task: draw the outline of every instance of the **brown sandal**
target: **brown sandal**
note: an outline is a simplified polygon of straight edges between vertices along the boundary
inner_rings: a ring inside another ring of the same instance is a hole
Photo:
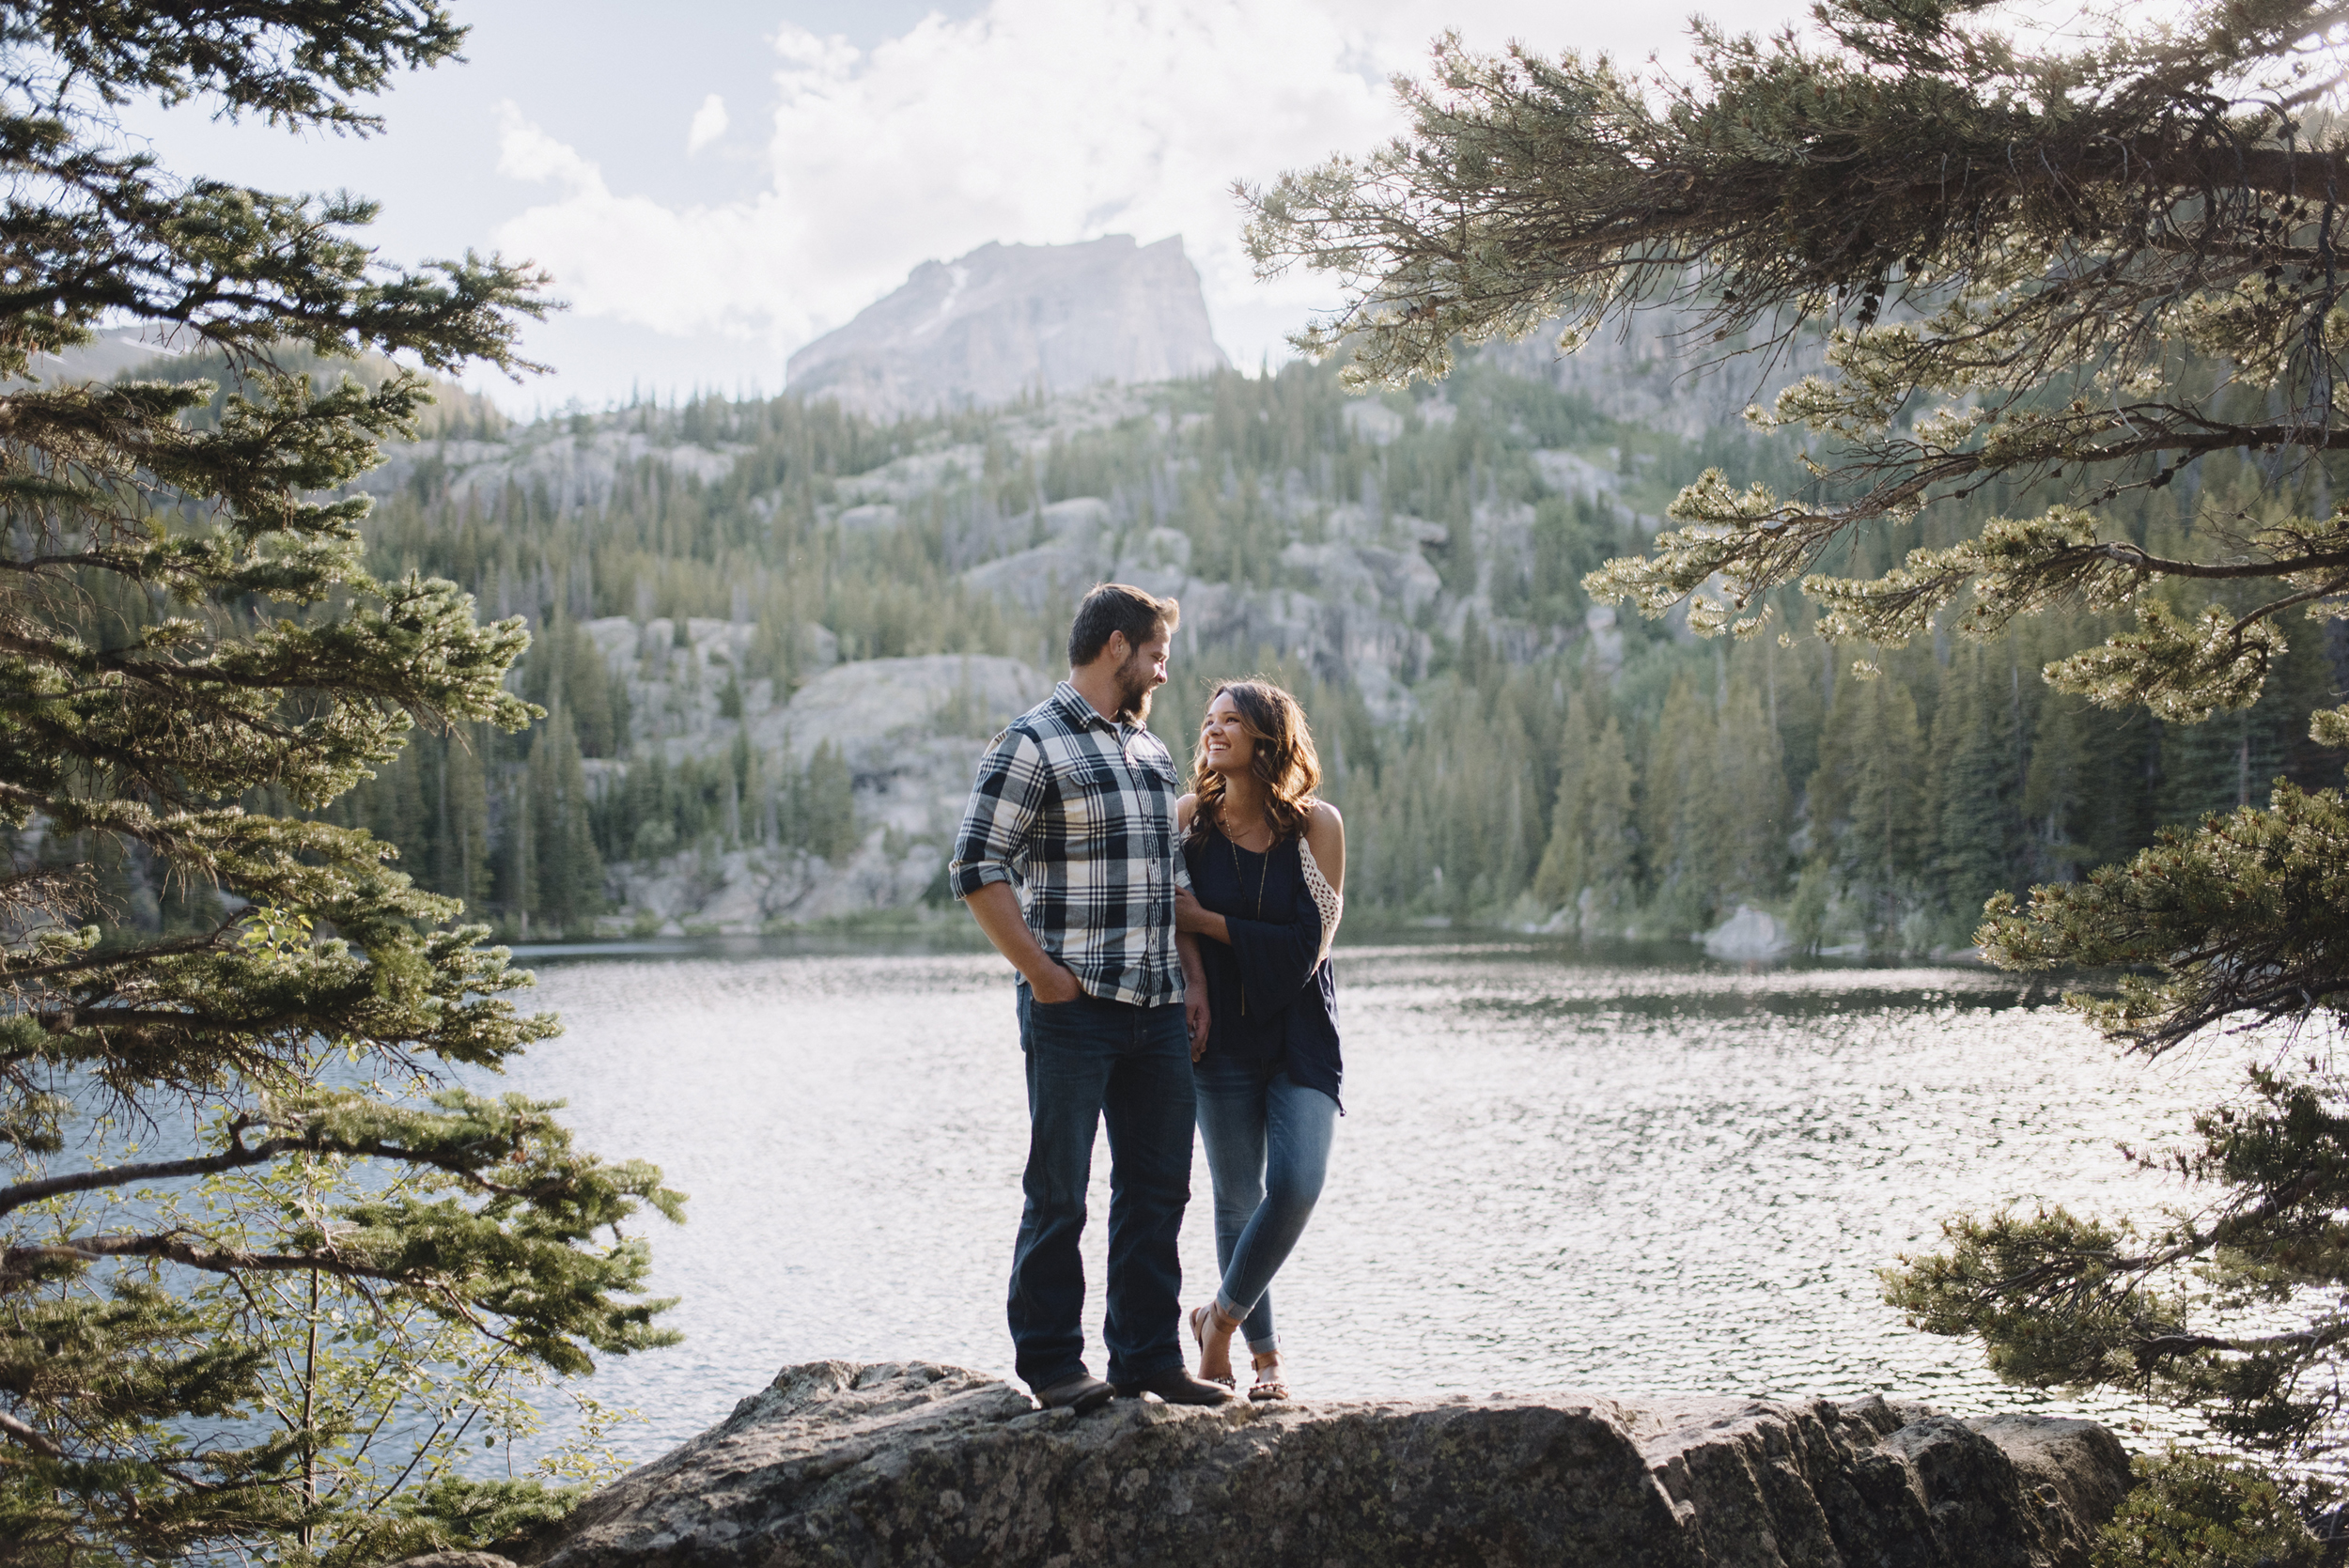
[[[1204,1370],[1205,1336],[1210,1324],[1221,1320],[1224,1316],[1213,1302],[1191,1309],[1187,1314],[1187,1321],[1202,1357],[1202,1377],[1228,1389],[1237,1389],[1236,1376],[1206,1378]],[[1224,1332],[1236,1331],[1239,1325],[1237,1320],[1231,1320],[1231,1328]]]
[[[1252,1357],[1256,1377],[1247,1396],[1251,1402],[1264,1403],[1288,1400],[1291,1396],[1283,1379],[1281,1357],[1277,1350],[1268,1355]]]

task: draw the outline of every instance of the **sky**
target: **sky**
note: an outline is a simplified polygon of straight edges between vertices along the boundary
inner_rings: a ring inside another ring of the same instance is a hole
[[[353,190],[382,204],[370,238],[387,262],[493,251],[544,266],[568,309],[525,334],[525,353],[554,367],[520,384],[488,374],[467,379],[516,414],[656,396],[781,390],[788,353],[891,291],[924,259],[950,259],[988,241],[1062,243],[1124,232],[1145,243],[1177,233],[1200,271],[1218,340],[1243,368],[1286,358],[1283,337],[1331,300],[1328,282],[1308,275],[1256,281],[1238,244],[1241,213],[1230,187],[1376,146],[1403,127],[1388,79],[1422,68],[1431,40],[1449,28],[1473,47],[1682,56],[1688,13],[1669,7],[1486,0],[454,0],[453,15],[472,27],[461,62],[406,76],[378,102],[386,131],[371,139],[305,136],[211,119],[199,108],[134,111],[125,124],[174,169],[282,191]],[[1801,12],[1800,0],[1709,0],[1704,14],[1737,30],[1768,30]]]

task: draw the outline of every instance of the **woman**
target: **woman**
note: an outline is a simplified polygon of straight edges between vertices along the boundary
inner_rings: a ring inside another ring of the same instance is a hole
[[[1320,1193],[1339,1105],[1341,1064],[1329,951],[1342,910],[1345,835],[1337,810],[1313,798],[1321,771],[1303,711],[1292,695],[1269,682],[1253,679],[1224,684],[1213,696],[1201,728],[1190,793],[1177,803],[1192,893],[1177,893],[1177,929],[1200,937],[1211,1010],[1209,1032],[1193,1048],[1197,1114],[1212,1177],[1221,1289],[1212,1303],[1192,1310],[1188,1322],[1201,1351],[1200,1377],[1234,1385],[1230,1336],[1243,1326],[1254,1366],[1252,1401],[1288,1397],[1268,1285],[1297,1242]]]

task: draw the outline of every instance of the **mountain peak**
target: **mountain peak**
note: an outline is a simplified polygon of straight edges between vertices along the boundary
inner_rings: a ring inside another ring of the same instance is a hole
[[[1048,394],[1078,390],[1100,381],[1140,382],[1200,374],[1230,364],[1213,338],[1198,277],[1176,235],[1144,246],[1127,234],[1067,245],[985,244],[950,262],[924,261],[904,285],[842,327],[799,349],[787,362],[787,389],[804,398],[833,397],[846,407],[877,417],[999,404],[1040,388]]]

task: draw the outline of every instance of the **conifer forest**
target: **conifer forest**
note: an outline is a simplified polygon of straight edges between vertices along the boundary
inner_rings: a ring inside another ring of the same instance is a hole
[[[492,614],[527,616],[534,637],[513,683],[549,716],[526,731],[426,734],[328,812],[397,846],[410,874],[521,934],[628,929],[616,868],[662,856],[764,846],[838,862],[866,836],[854,771],[829,748],[795,765],[742,739],[742,692],[767,682],[778,702],[830,662],[943,654],[1005,655],[1055,674],[1065,606],[1026,607],[965,579],[989,540],[1041,538],[1047,507],[1089,496],[1106,502],[1112,530],[1178,532],[1192,578],[1261,597],[1324,593],[1316,552],[1343,528],[1416,545],[1434,580],[1410,603],[1386,703],[1328,651],[1236,634],[1184,639],[1152,722],[1182,756],[1211,680],[1262,668],[1303,694],[1320,737],[1328,795],[1351,823],[1358,918],[1503,924],[1606,937],[1688,938],[1746,905],[1778,914],[1807,949],[1894,955],[1965,946],[1991,893],[2072,879],[2149,845],[2156,828],[2265,799],[2277,779],[2323,786],[2339,767],[2308,739],[2310,711],[2339,700],[2341,652],[2315,624],[2295,635],[2260,703],[2195,725],[2097,708],[2048,688],[2041,667],[2108,634],[2112,614],[2063,610],[1983,644],[1941,635],[1875,651],[1822,642],[1801,595],[1778,596],[1779,634],[1731,642],[1592,603],[1583,575],[1643,546],[1673,494],[1711,466],[1783,484],[1802,481],[1792,439],[1723,428],[1692,440],[1599,413],[1587,396],[1471,362],[1432,400],[1390,393],[1368,419],[1329,369],[1302,365],[1135,389],[1104,415],[1035,406],[879,426],[790,398],[653,402],[506,432],[485,407],[451,405],[364,524],[377,572],[449,577]],[[685,644],[690,624],[725,623],[729,654],[701,669],[736,739],[682,754],[630,707],[626,663],[665,662],[670,650],[640,644],[615,666],[583,627],[618,616]],[[2242,530],[2296,499],[2251,457],[2217,453],[2113,511],[2150,548]],[[640,452],[595,496],[521,479],[451,490],[449,459],[532,439]],[[1994,486],[1831,567],[1859,576],[2031,502]],[[892,528],[857,527],[857,479],[909,471]],[[983,454],[972,474],[921,460],[947,451]]]

